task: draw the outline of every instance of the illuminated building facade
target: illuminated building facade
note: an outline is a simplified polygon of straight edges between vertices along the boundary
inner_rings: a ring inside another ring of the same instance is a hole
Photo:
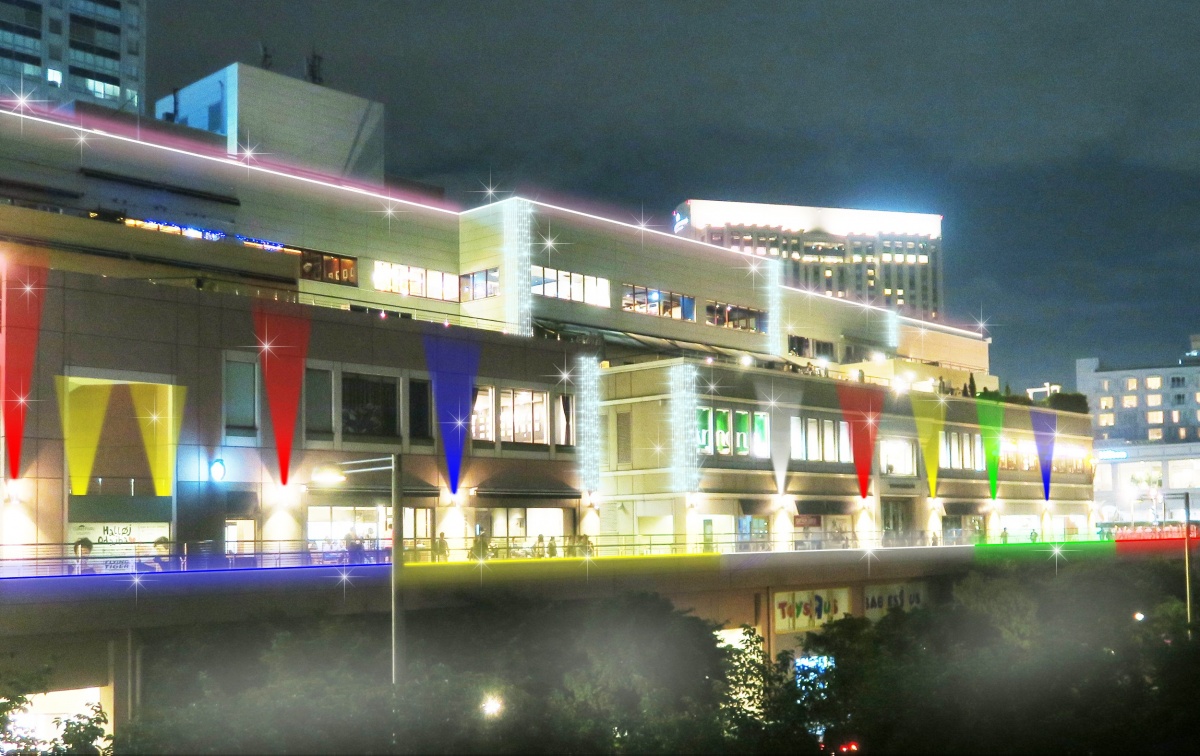
[[[1192,335],[1190,349],[1173,364],[1127,367],[1104,366],[1095,357],[1076,361],[1076,388],[1087,396],[1095,435],[1096,459],[1095,500],[1108,520],[1128,522],[1148,522],[1183,519],[1183,494],[1200,495],[1200,336]]]
[[[781,260],[518,197],[463,211],[387,188],[294,169],[278,156],[230,155],[225,138],[161,122],[141,125],[84,112],[71,119],[0,111],[0,240],[5,261],[6,402],[4,543],[57,545],[90,533],[143,541],[161,537],[227,551],[305,548],[317,559],[342,549],[346,536],[386,541],[388,486],[379,459],[403,453],[406,547],[427,560],[435,534],[444,532],[457,558],[482,536],[504,557],[534,554],[538,535],[564,542],[586,535],[602,553],[628,553],[960,541],[1028,529],[1045,537],[1086,535],[1092,524],[1087,417],[986,404],[962,396],[961,386],[997,387],[988,370],[988,340],[978,333],[791,286]],[[36,293],[40,321],[25,303]]]
[[[77,100],[95,103],[126,112],[140,113],[144,110],[146,8],[143,0],[0,0],[0,87],[4,98],[27,98],[30,102],[50,107]]]
[[[945,305],[942,271],[941,215],[698,200],[688,200],[677,207],[673,216],[673,232],[751,255],[782,260],[784,284],[830,297],[880,305],[924,320],[937,320]]]

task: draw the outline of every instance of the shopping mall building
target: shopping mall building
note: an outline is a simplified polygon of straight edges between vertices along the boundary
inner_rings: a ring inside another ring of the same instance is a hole
[[[974,400],[963,387],[997,388],[988,366],[989,340],[978,333],[789,285],[781,260],[516,196],[464,211],[338,171],[336,155],[315,169],[294,167],[278,144],[237,152],[227,135],[81,107],[51,114],[7,109],[0,113],[0,249],[4,262],[4,505],[0,541],[9,546],[169,541],[221,551],[341,551],[349,535],[372,546],[391,534],[391,455],[400,454],[404,534],[413,559],[430,559],[431,539],[444,532],[456,557],[483,535],[497,554],[531,554],[539,537],[565,545],[586,534],[602,554],[943,543],[992,536],[1055,538],[1093,534],[1090,417]],[[376,165],[361,152],[383,140],[347,141],[345,165]],[[310,118],[313,130],[333,128],[329,119]]]

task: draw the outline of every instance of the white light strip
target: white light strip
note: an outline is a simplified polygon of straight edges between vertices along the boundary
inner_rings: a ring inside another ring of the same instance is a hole
[[[767,273],[766,277],[768,290],[767,295],[767,331],[770,353],[775,356],[782,356],[787,354],[786,333],[784,326],[782,299],[783,277],[783,264],[781,260],[770,258],[767,262]]]
[[[503,263],[501,284],[507,294],[505,306],[506,320],[512,333],[522,336],[533,336],[532,319],[531,228],[532,209],[529,203],[523,200],[502,208],[503,226]]]
[[[805,231],[822,230],[835,236],[868,235],[899,235],[941,238],[941,215],[903,212],[720,201],[691,199],[683,203],[688,209],[689,224],[696,228],[733,226],[742,227],[780,228],[786,231]]]

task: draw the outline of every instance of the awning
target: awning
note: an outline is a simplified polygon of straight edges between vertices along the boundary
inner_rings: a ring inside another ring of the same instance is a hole
[[[739,499],[739,505],[742,515],[752,515],[763,516],[771,514],[774,508],[770,500],[760,499]]]
[[[945,514],[948,516],[969,516],[982,514],[983,506],[983,502],[947,502],[945,505]]]
[[[846,515],[852,513],[852,503],[845,500],[797,500],[796,505],[797,514],[806,515]]]
[[[485,506],[521,506],[521,502],[526,502],[525,506],[576,507],[583,496],[580,491],[557,479],[536,475],[523,475],[519,473],[506,473],[487,479],[471,489],[472,497]],[[497,501],[510,502],[505,504],[493,503]],[[544,503],[548,501],[556,503]]]

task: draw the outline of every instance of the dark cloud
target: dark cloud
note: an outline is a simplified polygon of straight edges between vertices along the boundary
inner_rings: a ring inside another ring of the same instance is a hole
[[[1200,165],[1200,4],[1188,2],[854,2],[848,3],[612,2],[418,2],[347,0],[152,0],[149,87],[155,98],[234,60],[257,64],[259,40],[271,47],[277,71],[298,75],[311,48],[324,54],[326,84],[387,104],[390,168],[399,174],[444,185],[460,203],[474,204],[489,173],[506,188],[603,204],[622,214],[664,217],[683,198],[698,197],[939,212],[945,216],[947,294],[951,317],[964,322],[983,314],[992,325],[994,369],[1017,387],[1049,380],[1073,383],[1074,357],[1091,356],[1142,362],[1171,359],[1200,324],[1200,301],[1187,282],[1196,275]]]

